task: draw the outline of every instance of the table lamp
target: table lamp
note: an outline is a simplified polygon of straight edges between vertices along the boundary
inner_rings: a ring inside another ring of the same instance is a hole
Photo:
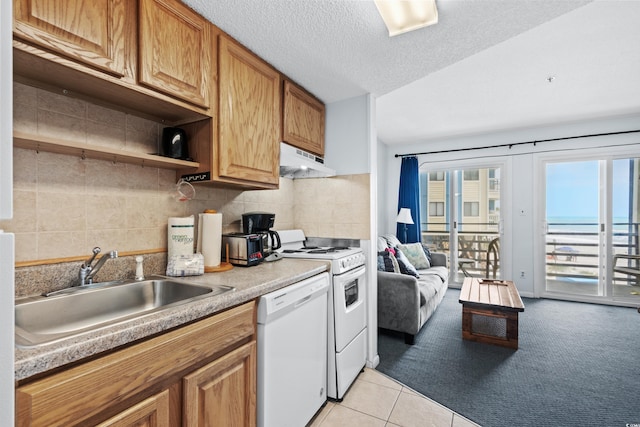
[[[398,214],[396,222],[403,224],[403,243],[407,243],[407,224],[414,224],[412,217],[410,208],[401,208]]]

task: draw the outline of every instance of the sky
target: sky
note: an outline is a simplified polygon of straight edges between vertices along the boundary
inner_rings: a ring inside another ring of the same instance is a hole
[[[589,161],[558,163],[547,164],[547,217],[584,217],[598,219],[599,187],[599,179],[598,175],[599,161]],[[629,165],[629,159],[619,159],[613,161],[613,217],[628,217]]]

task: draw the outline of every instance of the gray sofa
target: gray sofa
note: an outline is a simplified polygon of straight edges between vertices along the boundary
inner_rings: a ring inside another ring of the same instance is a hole
[[[378,317],[378,327],[404,333],[406,344],[413,344],[415,336],[434,312],[444,297],[448,286],[448,277],[447,258],[444,253],[431,253],[431,268],[418,270],[419,278],[406,274],[382,271],[377,271]],[[393,247],[398,240],[385,235],[388,245]],[[380,249],[380,239],[377,247]]]

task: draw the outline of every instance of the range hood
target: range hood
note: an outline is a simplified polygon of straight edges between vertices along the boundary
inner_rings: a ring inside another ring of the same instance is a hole
[[[280,148],[280,176],[294,179],[301,178],[318,178],[336,176],[336,171],[329,168],[324,165],[324,159],[320,157],[285,143],[281,141]]]

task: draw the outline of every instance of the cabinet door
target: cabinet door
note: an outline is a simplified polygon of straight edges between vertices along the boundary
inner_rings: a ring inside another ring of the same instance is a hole
[[[219,151],[219,176],[224,177],[277,185],[279,181],[279,143],[281,139],[281,99],[280,76],[277,71],[245,48],[228,38],[221,35],[219,49]]]
[[[139,29],[139,68],[140,72],[139,83],[200,106],[209,107],[212,54],[214,50],[212,43],[212,27],[210,23],[177,0],[140,0]]]
[[[171,427],[170,419],[169,400],[169,391],[165,390],[153,396],[152,396],[117,415],[98,425],[97,427]]]
[[[324,156],[325,122],[325,108],[324,104],[309,94],[301,88],[286,80],[284,85],[283,132],[283,140],[288,143],[301,149],[311,152],[320,156]]]
[[[189,375],[184,378],[184,395],[183,426],[190,427],[223,426],[227,427],[240,426],[255,426],[256,422],[256,345],[253,341],[214,361]]]
[[[95,0],[91,1],[73,0],[14,0],[14,35],[38,45],[91,66],[122,77],[125,71],[125,43],[126,25],[136,24],[131,18],[131,3],[127,0]]]

